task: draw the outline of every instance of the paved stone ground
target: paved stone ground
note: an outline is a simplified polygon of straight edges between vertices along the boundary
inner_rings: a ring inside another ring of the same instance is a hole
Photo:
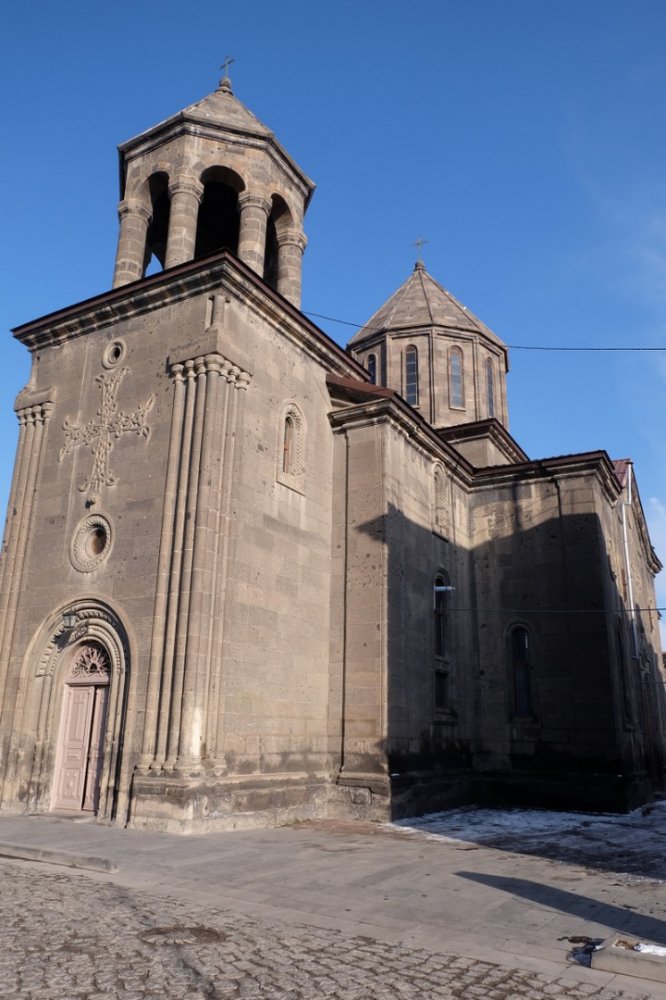
[[[24,862],[0,861],[0,997],[22,1000],[225,1000],[229,998],[311,1000],[402,1000],[406,998],[444,998],[448,1000],[559,1000],[578,998],[650,1000],[654,995],[649,984],[633,980],[628,989],[514,969],[453,954],[441,954],[400,944],[344,934],[338,930],[294,924],[286,925],[185,899],[161,898],[145,890],[96,880],[70,871]]]

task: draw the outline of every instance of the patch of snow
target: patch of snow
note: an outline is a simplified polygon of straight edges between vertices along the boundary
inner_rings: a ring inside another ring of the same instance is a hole
[[[643,953],[662,957],[666,957],[666,947],[639,942],[635,945],[633,950]]]
[[[535,809],[495,809],[470,806],[398,821],[393,825],[411,837],[503,849],[564,860],[575,860],[582,865],[666,880],[666,802],[660,802],[627,814],[559,812]]]

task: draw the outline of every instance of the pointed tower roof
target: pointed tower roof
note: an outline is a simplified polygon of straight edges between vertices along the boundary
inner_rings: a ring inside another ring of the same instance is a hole
[[[378,333],[389,330],[403,330],[436,326],[456,331],[480,334],[504,350],[506,346],[502,340],[428,273],[422,261],[418,261],[411,275],[354,336],[348,346],[355,346]]]
[[[265,137],[274,135],[270,129],[266,126],[244,105],[237,99],[233,93],[230,80],[226,77],[221,80],[217,90],[185,108],[177,117],[184,118],[195,121],[212,122],[216,124],[223,124],[226,128]]]
[[[306,207],[316,185],[301,169],[278,141],[272,131],[265,125],[243,104],[234,95],[229,78],[224,76],[216,90],[165,120],[119,145],[122,195],[128,160],[136,155],[157,147],[180,135],[200,136],[208,139],[223,138],[244,142],[252,146],[268,147],[277,161],[298,179],[306,194]]]

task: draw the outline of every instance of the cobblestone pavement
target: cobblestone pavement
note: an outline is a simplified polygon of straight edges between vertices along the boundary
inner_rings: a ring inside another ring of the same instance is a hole
[[[406,998],[444,998],[448,1000],[565,1000],[579,998],[651,1000],[638,981],[630,992],[498,966],[455,955],[437,954],[317,927],[281,925],[184,900],[161,899],[146,892],[88,879],[84,876],[23,863],[0,862],[0,997],[24,1000],[211,1000],[226,998],[312,1000],[402,1000]]]

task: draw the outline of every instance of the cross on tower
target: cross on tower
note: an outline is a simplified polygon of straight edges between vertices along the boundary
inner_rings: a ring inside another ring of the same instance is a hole
[[[120,382],[130,369],[124,367],[111,377],[103,373],[98,375],[95,380],[102,392],[102,400],[97,412],[98,420],[93,419],[80,426],[71,425],[69,418],[64,419],[65,442],[59,454],[59,462],[79,445],[91,445],[90,450],[93,456],[93,467],[88,479],[78,487],[81,492],[96,491],[102,486],[113,486],[117,478],[109,471],[109,458],[113,445],[113,440],[120,438],[123,433],[133,432],[147,439],[151,431],[146,423],[146,415],[152,406],[155,398],[151,395],[145,403],[133,412],[125,412],[118,410],[116,398]]]
[[[429,242],[421,237],[419,235],[412,245],[417,248],[418,257],[418,261],[421,262],[421,249],[425,244]]]
[[[229,78],[229,73],[228,71],[231,64],[235,61],[233,57],[226,56],[223,62],[220,67],[224,73],[224,78]]]

